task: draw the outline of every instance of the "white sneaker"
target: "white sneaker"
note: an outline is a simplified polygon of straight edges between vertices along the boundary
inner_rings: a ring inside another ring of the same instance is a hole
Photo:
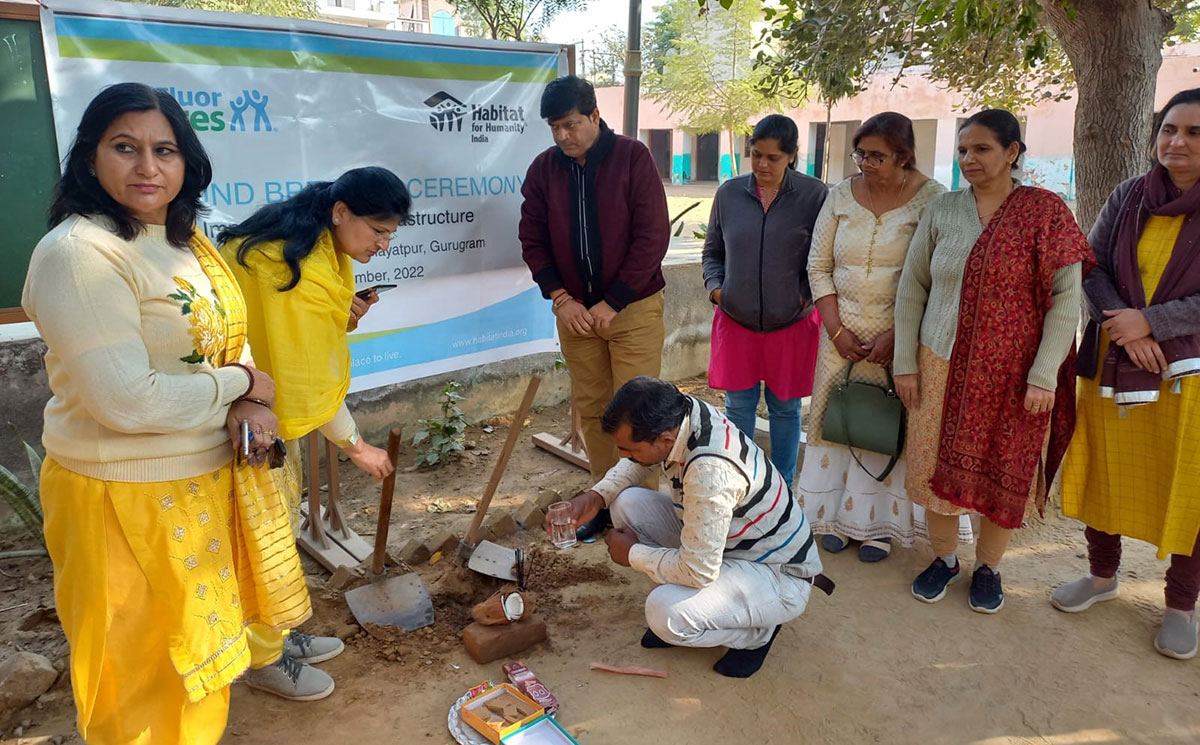
[[[336,637],[316,636],[295,631],[291,631],[285,639],[282,654],[304,664],[313,664],[326,661],[340,655],[345,649],[344,643]]]
[[[331,695],[335,687],[333,679],[326,673],[283,654],[277,662],[264,668],[248,670],[241,680],[252,688],[264,691],[292,701],[313,701],[323,699]]]

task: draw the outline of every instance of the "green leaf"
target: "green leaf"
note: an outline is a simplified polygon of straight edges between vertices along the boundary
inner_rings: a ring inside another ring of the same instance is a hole
[[[0,495],[22,522],[30,534],[37,540],[40,545],[45,546],[45,540],[42,528],[42,509],[35,490],[23,483],[7,468],[0,466]]]
[[[33,485],[33,489],[36,494],[40,487],[40,472],[42,468],[42,458],[33,447],[26,442],[23,442],[32,473]],[[40,501],[38,507],[39,515],[41,514],[40,505]]]
[[[180,360],[186,363],[193,364],[203,363],[205,359],[201,352],[195,351],[192,354],[186,357],[181,357]]]

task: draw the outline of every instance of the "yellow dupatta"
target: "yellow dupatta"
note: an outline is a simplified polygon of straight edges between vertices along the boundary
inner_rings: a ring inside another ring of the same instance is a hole
[[[234,460],[232,466],[233,506],[230,532],[238,592],[231,597],[231,604],[241,610],[242,626],[257,623],[280,630],[294,628],[312,615],[311,603],[283,497],[277,491],[270,470],[265,466],[253,467]],[[166,588],[179,587],[180,597],[165,598],[176,609],[183,628],[169,640],[171,659],[183,678],[190,699],[196,701],[231,684],[248,665],[249,655],[245,633],[236,639],[223,638],[218,625],[198,619],[191,606],[198,607],[203,598],[187,591],[189,583],[165,583]],[[214,366],[240,359],[246,340],[246,306],[231,271],[207,237],[197,231],[188,245],[210,281],[225,314],[225,349],[213,358]]]
[[[242,240],[232,241],[221,250],[239,283],[247,305],[249,338],[257,366],[273,377],[276,388],[275,411],[279,418],[279,435],[286,440],[298,439],[332,420],[345,399],[350,381],[351,358],[346,332],[355,285],[351,259],[335,249],[330,232],[324,230],[311,253],[301,263],[301,278],[295,287],[283,293],[278,290],[290,281],[291,274],[282,257],[283,241],[260,244],[248,251],[244,267],[236,259]]]

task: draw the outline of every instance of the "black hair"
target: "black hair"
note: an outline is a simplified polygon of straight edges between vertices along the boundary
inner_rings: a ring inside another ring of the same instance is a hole
[[[772,114],[765,117],[756,124],[748,142],[752,145],[759,140],[768,139],[775,139],[781,151],[793,157],[797,155],[799,134],[797,126],[791,118],[780,114]]]
[[[894,152],[901,167],[905,169],[916,169],[915,148],[915,137],[912,122],[908,117],[898,113],[889,111],[874,115],[864,122],[854,134],[852,142],[854,148],[858,149],[861,140],[866,137],[873,136],[883,139]]]
[[[409,192],[400,178],[389,170],[381,167],[362,167],[345,172],[335,181],[312,182],[288,200],[263,206],[241,223],[222,228],[217,236],[220,245],[239,238],[244,239],[237,251],[237,261],[246,267],[246,255],[254,246],[275,241],[284,241],[283,259],[291,271],[290,281],[278,289],[285,292],[295,287],[300,278],[300,262],[312,252],[322,232],[331,226],[333,206],[341,200],[355,216],[382,219],[398,218],[402,221],[407,218],[412,202]]]
[[[1157,162],[1157,153],[1156,142],[1158,134],[1170,110],[1176,106],[1187,104],[1200,104],[1200,87],[1181,91],[1175,94],[1154,117],[1151,131],[1149,152],[1152,161]]]
[[[692,406],[690,399],[671,383],[651,376],[638,376],[625,383],[615,394],[602,416],[601,425],[606,433],[613,434],[621,424],[628,423],[632,430],[632,437],[635,442],[652,442],[664,433],[678,427]]]
[[[185,163],[184,180],[180,191],[167,207],[166,228],[167,241],[177,247],[184,247],[194,234],[196,218],[206,210],[200,198],[212,179],[211,161],[188,121],[185,113],[176,99],[165,90],[152,88],[144,84],[128,82],[107,86],[90,101],[79,123],[74,140],[64,162],[62,175],[55,186],[48,214],[48,224],[51,229],[73,215],[102,215],[112,220],[118,237],[130,241],[142,231],[143,224],[105,190],[94,174],[93,164],[97,148],[105,132],[118,117],[131,112],[160,111],[172,128],[176,144]]]
[[[1018,160],[1027,150],[1026,144],[1022,141],[1019,121],[1011,112],[1001,109],[987,109],[976,113],[964,121],[957,131],[960,133],[969,126],[978,125],[989,128],[1005,150],[1014,143],[1019,144],[1018,155]],[[1013,170],[1018,169],[1017,160],[1012,163]]]
[[[590,116],[597,107],[594,87],[586,80],[574,75],[568,75],[556,79],[549,83],[542,95],[540,106],[540,115],[542,119],[552,122],[570,114],[574,110],[584,116]]]

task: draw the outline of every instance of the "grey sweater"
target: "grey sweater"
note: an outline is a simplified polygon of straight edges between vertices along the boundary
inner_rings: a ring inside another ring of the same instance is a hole
[[[899,286],[895,310],[894,372],[899,375],[917,373],[918,346],[925,346],[943,360],[951,359],[958,327],[960,298],[966,261],[984,229],[979,219],[973,189],[969,188],[941,194],[927,208],[912,239]],[[1079,321],[1082,266],[1076,263],[1057,270],[1054,276],[1052,304],[1043,321],[1043,333],[1034,362],[1027,375],[1027,383],[1052,391],[1056,389],[1058,371],[1070,351]]]
[[[785,328],[807,316],[813,309],[807,271],[807,264],[813,227],[829,190],[821,181],[789,169],[786,173],[778,195],[765,213],[757,195],[757,187],[753,173],[733,178],[719,187],[714,198],[703,254],[703,275],[708,292],[721,287],[721,309],[736,322],[754,331],[767,332]]]

